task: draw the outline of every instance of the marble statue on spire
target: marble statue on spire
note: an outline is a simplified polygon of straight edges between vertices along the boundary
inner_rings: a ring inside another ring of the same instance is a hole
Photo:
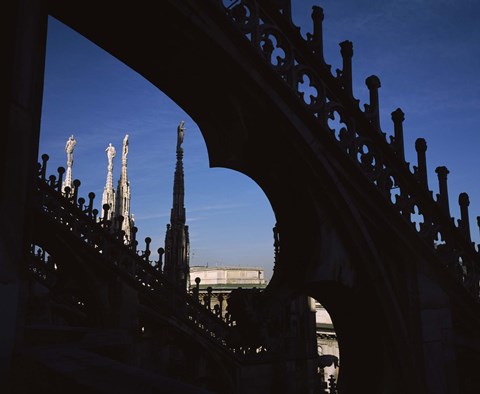
[[[111,143],[109,143],[109,145],[106,149],[108,161],[108,168],[109,170],[113,170],[113,159],[116,155],[116,151],[114,147],[113,147]]]
[[[123,141],[122,154],[122,165],[120,177],[116,191],[115,212],[116,217],[122,216],[121,228],[124,232],[124,243],[129,244],[131,240],[131,233],[133,226],[133,217],[130,213],[130,202],[131,194],[127,171],[127,157],[129,146],[129,135],[126,134]]]
[[[126,134],[123,141],[122,156],[122,163],[124,159],[124,157],[126,161],[126,157],[128,153],[128,140],[129,136],[130,135]]]
[[[76,141],[73,135],[71,135],[67,141],[66,143],[65,150],[67,154],[67,163],[70,167],[73,163],[73,154],[74,148],[76,144]]]
[[[102,199],[102,206],[108,204],[110,208],[108,212],[108,217],[103,219],[110,220],[114,216],[115,200],[115,192],[113,186],[113,159],[116,155],[116,151],[110,142],[109,145],[106,149],[107,157],[108,161],[107,176],[106,184],[104,188]]]
[[[73,152],[76,144],[76,140],[72,134],[67,141],[65,146],[65,150],[67,154],[67,167],[66,172],[65,179],[62,185],[62,191],[64,191],[66,187],[68,187],[72,190],[72,176],[73,156]]]
[[[182,150],[181,146],[183,142],[184,136],[184,129],[185,131],[184,125],[184,121],[181,121],[178,127],[177,128],[177,153],[181,148]]]

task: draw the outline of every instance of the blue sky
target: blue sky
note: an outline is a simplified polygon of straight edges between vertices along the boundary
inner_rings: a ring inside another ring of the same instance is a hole
[[[91,190],[97,194],[99,208],[107,170],[106,146],[111,142],[119,153],[125,132],[130,135],[129,174],[132,191],[131,208],[139,228],[139,240],[151,236],[153,250],[162,246],[171,208],[177,124],[185,120],[185,170],[187,221],[190,226],[192,265],[243,265],[264,267],[269,278],[272,270],[274,215],[266,198],[258,186],[244,175],[220,168],[209,168],[206,148],[198,127],[177,105],[143,78],[108,54],[54,19],[50,17],[41,130],[40,152],[50,155],[50,171],[66,165],[65,142],[72,133],[77,141],[74,156],[73,176],[83,182],[79,193],[85,197]],[[406,160],[416,164],[414,142],[417,137],[424,137],[428,143],[427,159],[430,189],[437,194],[438,188],[434,169],[442,164],[448,167],[451,214],[458,219],[458,193],[466,191],[470,196],[471,231],[475,242],[479,240],[475,217],[480,214],[480,191],[478,179],[480,135],[480,2],[472,0],[323,1],[293,0],[293,18],[304,34],[311,28],[311,5],[324,7],[324,44],[326,61],[335,69],[342,67],[338,43],[347,39],[354,42],[353,68],[354,94],[363,104],[368,102],[368,92],[363,81],[373,73],[381,78],[380,101],[382,130],[392,134],[391,112],[400,106],[406,115],[404,124]],[[119,176],[120,159],[118,154],[114,164],[115,183]]]

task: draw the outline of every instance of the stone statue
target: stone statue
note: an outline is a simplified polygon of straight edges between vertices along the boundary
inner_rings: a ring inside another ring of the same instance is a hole
[[[73,164],[73,154],[74,148],[76,144],[76,140],[75,140],[73,135],[71,135],[67,141],[66,143],[65,150],[67,154],[67,165],[70,166]]]
[[[116,154],[116,150],[115,149],[110,142],[109,145],[106,149],[108,160],[108,165],[109,169],[113,168],[113,158],[114,158]]]
[[[128,153],[128,139],[129,135],[127,134],[126,134],[123,141],[123,149],[122,156],[124,156],[125,157]]]
[[[184,135],[184,129],[185,131],[184,125],[184,121],[181,121],[177,129],[177,151],[181,149],[181,144],[183,143]]]

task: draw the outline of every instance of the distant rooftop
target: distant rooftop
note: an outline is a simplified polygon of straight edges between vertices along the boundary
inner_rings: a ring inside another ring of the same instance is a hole
[[[264,272],[264,268],[259,267],[243,266],[211,266],[205,265],[207,266],[190,266],[190,271],[195,271],[226,270],[231,270],[256,271],[260,271]]]
[[[216,286],[220,285],[223,287],[234,288],[239,286],[246,287],[261,287],[266,285],[263,268],[255,267],[230,267],[226,266],[222,267],[196,266],[190,266],[190,282],[193,286],[197,277],[201,280],[200,285],[201,287],[208,286]]]

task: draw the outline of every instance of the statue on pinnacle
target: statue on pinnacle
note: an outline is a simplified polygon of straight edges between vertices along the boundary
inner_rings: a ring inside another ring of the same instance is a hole
[[[73,135],[71,135],[67,141],[66,143],[65,150],[67,154],[67,166],[71,167],[73,164],[73,154],[74,148],[76,144],[76,141]]]
[[[108,161],[108,168],[110,172],[113,168],[113,158],[115,157],[116,153],[116,151],[114,147],[113,147],[111,143],[109,143],[109,145],[106,149]]]
[[[182,150],[181,145],[183,143],[184,135],[184,129],[185,131],[184,124],[184,120],[183,122],[182,120],[177,128],[177,152],[181,150]]]

